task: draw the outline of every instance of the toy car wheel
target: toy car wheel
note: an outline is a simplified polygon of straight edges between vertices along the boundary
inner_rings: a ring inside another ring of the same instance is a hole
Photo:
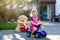
[[[39,38],[39,33],[36,33],[35,36],[35,38]]]
[[[27,37],[30,37],[30,35],[27,31],[27,35],[26,33]]]
[[[44,31],[44,36],[42,37],[46,37],[47,35],[47,34],[44,30],[43,33]]]
[[[25,29],[21,28],[21,31],[24,32],[24,30]]]

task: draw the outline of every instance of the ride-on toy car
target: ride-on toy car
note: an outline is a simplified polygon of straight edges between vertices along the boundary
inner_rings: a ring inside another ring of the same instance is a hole
[[[24,26],[26,25],[21,24],[20,29],[21,32],[27,32],[28,31],[28,27]]]
[[[34,37],[37,38],[43,38],[47,36],[47,33],[41,28],[37,28],[37,29],[34,34]],[[30,36],[32,32],[32,30],[28,29],[27,33],[27,37],[31,37]]]

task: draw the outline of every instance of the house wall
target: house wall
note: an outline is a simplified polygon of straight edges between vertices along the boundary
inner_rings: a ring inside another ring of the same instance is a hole
[[[56,15],[60,14],[60,0],[56,0]]]
[[[47,18],[50,22],[51,18],[51,7],[49,3],[47,6]]]

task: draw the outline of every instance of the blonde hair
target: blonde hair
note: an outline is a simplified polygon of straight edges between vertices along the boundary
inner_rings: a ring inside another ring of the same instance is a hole
[[[32,13],[36,11],[37,13],[38,15],[38,13],[37,9],[32,9],[30,15],[31,17],[32,15]]]
[[[26,18],[26,19],[28,18],[24,15],[20,15],[18,19],[20,19],[22,17]]]
[[[19,19],[21,23],[21,20],[24,20],[24,23],[27,23],[27,19],[29,19],[24,15],[20,15],[18,19],[18,21]]]

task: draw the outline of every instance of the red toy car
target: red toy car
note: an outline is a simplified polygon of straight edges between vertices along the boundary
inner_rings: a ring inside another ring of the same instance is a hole
[[[23,32],[27,32],[28,31],[28,27],[22,24],[20,26],[20,31]]]

